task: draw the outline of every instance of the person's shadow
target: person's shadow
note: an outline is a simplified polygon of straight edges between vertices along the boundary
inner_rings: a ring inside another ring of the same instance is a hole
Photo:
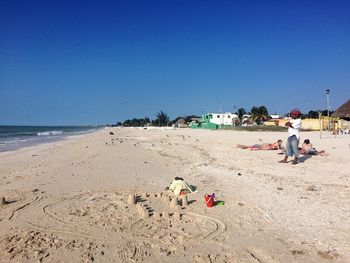
[[[303,157],[298,158],[298,160],[301,164],[302,163],[311,158],[312,158],[312,155],[307,154],[305,155],[301,156]]]

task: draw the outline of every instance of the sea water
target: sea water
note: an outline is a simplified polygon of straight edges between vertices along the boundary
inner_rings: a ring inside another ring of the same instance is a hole
[[[21,148],[31,146],[38,144],[52,142],[65,138],[66,136],[77,135],[91,132],[101,128],[97,126],[0,126],[0,152],[7,151],[15,150]]]

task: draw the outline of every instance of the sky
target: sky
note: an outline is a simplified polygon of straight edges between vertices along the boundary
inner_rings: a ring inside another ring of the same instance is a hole
[[[270,113],[284,114],[296,107],[303,112],[327,108],[326,89],[330,89],[330,109],[334,110],[350,99],[350,0],[326,1],[321,0],[313,1],[211,1],[171,0],[60,1],[0,0],[0,125],[91,125],[113,123],[131,118],[155,117],[161,109],[172,119],[178,116],[195,115],[211,112],[232,112],[239,108],[250,110],[252,106],[266,106]]]

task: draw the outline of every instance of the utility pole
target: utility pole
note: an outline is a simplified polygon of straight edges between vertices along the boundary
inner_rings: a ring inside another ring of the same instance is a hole
[[[322,112],[318,112],[319,116],[319,124],[320,136],[320,140],[322,137],[322,122],[321,118]]]
[[[236,125],[236,121],[235,117],[232,118],[233,122],[233,126],[235,127]],[[236,106],[234,106],[234,112],[232,113],[236,114]]]
[[[330,108],[329,103],[329,97],[330,89],[326,89],[327,104],[327,114],[328,126],[328,130],[330,130],[330,126],[329,113],[329,106]]]

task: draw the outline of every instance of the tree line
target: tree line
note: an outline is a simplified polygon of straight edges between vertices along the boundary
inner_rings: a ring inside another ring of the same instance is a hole
[[[169,116],[162,110],[156,114],[156,118],[153,120],[148,117],[140,118],[136,118],[128,119],[122,122],[118,122],[114,125],[111,126],[137,127],[143,127],[148,125],[157,126],[171,126],[171,125],[176,123],[180,118],[184,119],[186,123],[190,122],[193,118],[199,118],[201,117],[196,115],[182,116],[178,117],[173,120],[170,120]]]
[[[185,119],[185,122],[190,122],[192,118],[200,118],[199,116],[193,115],[182,117],[178,117],[173,120],[170,120],[169,116],[162,110],[156,114],[156,118],[152,121],[149,117],[128,119],[123,122],[118,122],[113,126],[136,127],[143,127],[148,125],[157,126],[168,126],[173,124],[177,122],[181,118]],[[271,119],[270,115],[266,107],[267,106],[253,106],[250,111],[246,111],[244,108],[240,108],[234,113],[238,115],[240,121],[242,121],[244,115],[250,115],[250,119],[258,124],[260,124],[267,120]],[[303,113],[301,117],[303,119],[308,118],[315,119],[319,119],[319,112],[323,116],[327,116],[328,113],[327,110],[317,111],[311,110],[307,113]],[[287,113],[283,116],[287,117],[290,113]],[[331,115],[334,112],[330,110],[329,114]]]
[[[123,122],[117,122],[115,126],[134,127],[143,127],[148,125],[159,126],[168,126],[170,122],[170,118],[169,117],[166,113],[161,110],[160,112],[156,114],[156,119],[152,120],[149,117],[139,118],[128,119]]]

